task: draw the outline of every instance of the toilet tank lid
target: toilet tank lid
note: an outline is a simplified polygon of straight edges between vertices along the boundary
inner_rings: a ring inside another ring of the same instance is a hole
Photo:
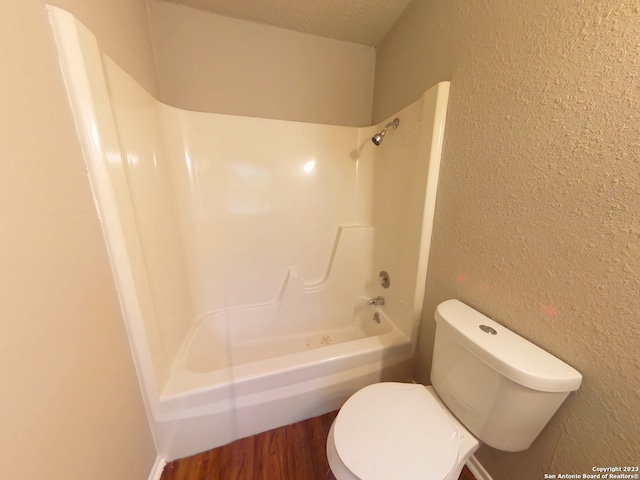
[[[458,300],[452,299],[442,303],[436,308],[435,317],[439,327],[443,327],[464,347],[499,373],[520,385],[536,390],[547,392],[567,392],[577,390],[581,384],[582,376],[578,371],[553,355]],[[483,325],[490,328],[479,328]]]

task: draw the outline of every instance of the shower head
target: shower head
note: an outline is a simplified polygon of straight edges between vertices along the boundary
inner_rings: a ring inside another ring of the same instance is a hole
[[[385,126],[381,132],[376,134],[372,137],[372,142],[377,146],[381,144],[385,135],[386,135],[387,129],[392,126],[395,130],[398,127],[399,123],[399,118],[395,118],[394,120],[385,125]]]

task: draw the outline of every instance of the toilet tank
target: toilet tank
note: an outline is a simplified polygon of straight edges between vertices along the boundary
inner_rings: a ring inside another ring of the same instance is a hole
[[[571,391],[578,390],[582,377],[579,372],[559,359],[456,299],[448,300],[438,306],[435,313],[436,332],[431,373],[431,379],[434,389],[453,414],[483,443],[503,451],[522,451],[529,447]]]

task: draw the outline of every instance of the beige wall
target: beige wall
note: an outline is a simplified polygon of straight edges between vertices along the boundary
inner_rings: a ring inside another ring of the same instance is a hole
[[[378,50],[375,82],[374,119],[378,120],[412,100],[437,81],[451,78],[451,91],[422,332],[418,380],[427,383],[434,328],[432,317],[437,302],[455,296],[504,324],[576,367],[585,376],[581,390],[570,398],[530,450],[520,454],[507,454],[483,448],[477,456],[496,480],[541,478],[546,473],[590,473],[593,466],[637,465],[640,448],[640,337],[637,332],[640,309],[640,82],[640,13],[634,3],[602,2],[509,1],[415,0]]]
[[[71,12],[97,37],[101,50],[111,58],[156,98],[160,97],[150,35],[146,0],[52,0],[47,2]]]
[[[0,2],[0,112],[0,320],[0,376],[2,383],[0,398],[0,469],[3,478],[50,480],[76,478],[135,480],[146,479],[156,455],[144,410],[104,244],[59,67],[44,1]],[[155,89],[143,1],[70,0],[58,2],[100,32],[113,57],[131,67],[138,79],[151,89]]]
[[[375,50],[371,47],[319,37],[229,18],[165,2],[150,0],[149,5],[154,49],[163,101],[174,106],[191,110],[341,125],[362,126],[370,124]]]

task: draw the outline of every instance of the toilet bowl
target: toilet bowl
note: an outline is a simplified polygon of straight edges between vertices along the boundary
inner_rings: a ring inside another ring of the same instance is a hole
[[[444,406],[432,387],[414,384],[388,382],[371,385],[360,390],[345,403],[331,427],[327,441],[327,454],[330,467],[337,480],[381,480],[385,479],[404,480],[426,479],[457,480],[465,463],[481,444]]]
[[[332,424],[327,440],[327,455],[330,467],[337,480],[456,480],[466,462],[482,443],[504,451],[521,451],[527,449],[570,393],[580,387],[582,376],[575,369],[506,328],[457,300],[449,300],[436,307],[436,332],[431,373],[432,386],[404,383],[387,382],[370,385],[358,391],[346,401]]]

